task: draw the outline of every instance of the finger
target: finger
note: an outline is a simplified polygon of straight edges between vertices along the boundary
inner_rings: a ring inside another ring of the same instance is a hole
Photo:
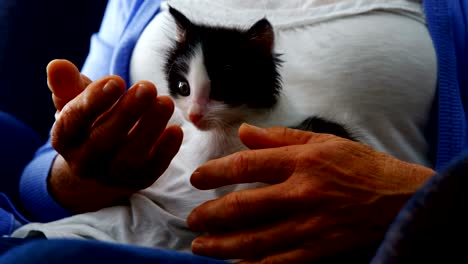
[[[138,153],[145,153],[150,154],[150,153],[166,127],[169,120],[174,110],[174,106],[172,100],[167,97],[160,97],[153,102],[134,127],[130,132],[127,141],[120,151],[115,160],[128,160],[133,159],[132,164],[141,164],[145,162]]]
[[[177,126],[170,126],[164,131],[153,150],[152,158],[147,164],[147,166],[151,166],[152,171],[148,170],[153,175],[159,176],[163,174],[166,169],[168,168],[170,163],[175,156],[179,150],[182,143],[183,137],[183,132],[181,128]],[[155,178],[151,183],[155,181]]]
[[[274,185],[259,188],[234,192],[216,200],[208,201],[197,207],[193,210],[187,218],[187,224],[192,230],[200,232],[216,232],[219,230],[233,230],[245,227],[256,225],[267,219],[270,221],[275,218],[284,216],[284,213],[289,215],[302,210],[312,207],[315,201],[308,199],[308,205],[304,206],[302,201],[299,196],[295,196],[290,193],[290,187],[287,185]]]
[[[220,259],[257,259],[270,254],[283,251],[288,249],[291,247],[291,243],[295,243],[298,240],[302,241],[302,238],[297,236],[297,233],[293,233],[290,225],[281,225],[268,228],[256,229],[245,231],[241,233],[228,234],[224,235],[209,235],[196,238],[192,243],[192,252],[195,254]]]
[[[47,66],[47,79],[49,88],[53,93],[53,100],[57,110],[61,110],[65,104],[82,92],[92,81],[84,75],[80,73],[77,67],[72,63],[66,60],[52,60]]]
[[[209,235],[196,238],[192,243],[192,249],[193,253],[222,259],[256,259],[263,256],[266,256],[287,250],[302,245],[307,239],[312,240],[321,238],[323,230],[329,230],[331,226],[336,225],[332,221],[326,222],[324,217],[315,217],[309,218],[303,215],[299,215],[285,221],[276,223],[269,222],[270,224],[233,233]]]
[[[331,252],[330,255],[326,255],[326,252],[319,250],[327,243],[329,247],[334,245],[334,243],[327,242],[314,249],[303,249],[301,248],[267,256],[263,258],[258,258],[255,260],[246,260],[237,262],[237,264],[264,264],[262,263],[274,264],[307,263],[369,263],[375,254],[377,248],[374,244],[363,249],[356,249],[356,252],[352,250],[344,253],[338,252],[334,256]]]
[[[166,127],[169,120],[174,110],[174,105],[172,101],[169,97],[163,96],[156,99],[150,106],[144,115],[140,119],[135,127],[131,131],[129,135],[129,139],[126,147],[129,148],[130,152],[137,153],[142,152],[149,153],[159,138]]]
[[[242,124],[239,130],[239,136],[242,142],[250,149],[260,149],[281,147],[291,145],[307,144],[313,142],[320,143],[330,139],[330,135],[321,134],[283,127],[261,128],[246,124]]]
[[[288,251],[279,253],[267,256],[263,258],[253,258],[257,260],[246,260],[235,263],[238,264],[262,264],[266,263],[271,264],[280,264],[303,263],[312,263],[318,259],[317,255],[310,251],[312,250],[304,249],[295,249]]]
[[[136,153],[136,157],[128,157],[128,160],[122,160],[116,159],[114,163],[111,164],[111,172],[108,174],[111,178],[98,178],[99,183],[100,182],[106,183],[106,185],[121,188],[132,191],[135,191],[147,188],[155,182],[163,173],[168,167],[171,161],[178,151],[180,147],[183,137],[181,128],[175,126],[173,127],[169,127],[163,132],[156,145],[154,152],[149,154]],[[137,166],[133,161],[137,160],[140,156],[145,162],[136,161]]]
[[[122,146],[117,149],[110,166],[112,172],[102,176],[110,176],[110,178],[103,178],[99,180],[115,185],[119,186],[132,185],[127,187],[134,189],[147,184],[149,178],[157,177],[146,171],[142,171],[141,167],[151,159],[151,151],[156,144],[165,128],[174,108],[171,100],[165,96],[153,101],[137,123],[131,130],[126,138],[119,144]],[[129,175],[135,176],[129,179]]]
[[[295,157],[300,153],[288,147],[283,148],[258,150],[249,150],[235,153],[222,158],[209,161],[195,170],[191,177],[191,184],[195,187],[203,190],[216,188],[231,184],[260,182],[272,184],[281,182],[287,179],[291,174],[295,166]]]
[[[92,126],[86,146],[82,148],[85,153],[94,153],[94,155],[103,155],[112,154],[108,152],[114,150],[124,144],[132,128],[136,125],[137,121],[141,118],[150,106],[157,100],[156,96],[157,94],[155,86],[149,82],[141,82],[136,84],[125,93],[112,108],[109,112],[99,118]]]
[[[261,263],[274,260],[280,263],[292,263],[283,261],[298,258],[304,260],[316,260],[324,256],[329,256],[338,252],[343,252],[379,241],[382,237],[382,233],[370,229],[367,225],[356,222],[354,218],[344,220],[338,219],[333,214],[310,217],[306,214],[296,216],[286,221],[275,223],[236,233],[210,235],[199,237],[192,242],[192,250],[195,254],[224,259],[234,259],[257,260],[251,263]],[[295,263],[310,263],[308,262],[291,262]],[[297,254],[299,249],[302,254]]]
[[[53,127],[51,137],[51,142],[55,149],[65,156],[63,152],[81,145],[82,141],[87,138],[89,129],[98,117],[111,108],[119,98],[125,89],[125,82],[120,78],[116,76],[111,76],[99,80],[91,84],[79,95],[65,106]]]
[[[114,161],[112,168],[117,170],[109,175],[113,177],[109,180],[120,186],[127,185],[134,189],[139,189],[147,187],[153,183],[167,168],[170,162],[177,152],[180,146],[182,139],[182,130],[178,127],[170,127],[165,130],[167,124],[174,109],[174,106],[171,99],[167,97],[159,97],[152,105],[139,121],[130,133],[129,139],[122,147],[119,151]],[[129,171],[137,177],[131,178],[128,177],[129,173],[124,172]],[[119,175],[123,177],[120,180]]]
[[[365,231],[360,233],[355,231],[346,231],[342,232],[338,231],[322,237],[318,237],[313,241],[304,243],[301,247],[289,250],[277,251],[280,253],[275,253],[238,262],[238,264],[254,264],[271,263],[278,264],[301,263],[369,263],[377,250],[379,245],[379,238]]]
[[[394,195],[390,201],[384,199],[377,199],[378,196],[360,192],[350,193],[349,189],[324,182],[321,178],[313,175],[308,175],[304,177],[292,177],[279,184],[233,192],[215,200],[208,201],[197,207],[187,216],[187,223],[190,228],[199,232],[217,232],[221,230],[238,230],[242,228],[257,225],[263,221],[275,219],[301,212],[312,212],[318,214],[339,208],[346,208],[354,213],[360,210],[364,210],[362,213],[352,217],[363,216],[358,222],[364,222],[368,218],[374,220],[382,220],[381,226],[386,224],[385,219],[392,219],[394,214],[400,207],[406,196],[402,196],[398,201]],[[368,217],[368,211],[375,212],[381,208],[388,208],[384,213],[378,213],[379,217]],[[341,210],[341,214],[348,219],[353,219],[348,216],[349,211]],[[351,209],[352,205],[359,207]]]

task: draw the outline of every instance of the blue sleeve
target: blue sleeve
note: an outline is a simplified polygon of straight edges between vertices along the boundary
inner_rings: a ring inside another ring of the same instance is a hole
[[[27,211],[31,221],[35,221],[46,222],[58,219],[71,215],[71,214],[54,201],[48,192],[47,181],[50,169],[57,154],[48,141],[47,144],[41,147],[37,152],[34,158],[26,167],[23,172],[20,183],[20,195],[23,206]]]
[[[438,63],[438,84],[436,98],[433,107],[433,112],[428,129],[428,137],[435,147],[432,151],[435,156],[435,163],[437,172],[443,168],[455,157],[464,150],[468,148],[468,116],[467,81],[465,72],[459,77],[459,72],[466,71],[467,51],[467,46],[466,42],[468,34],[467,19],[468,6],[464,0],[443,1],[433,0],[427,0],[423,2],[428,28],[431,35],[437,56]]]
[[[460,243],[456,237],[460,237],[468,231],[467,225],[468,219],[466,212],[466,201],[468,201],[468,193],[466,189],[468,182],[467,172],[468,168],[468,152],[466,151],[459,156],[455,158],[437,174],[427,181],[408,201],[402,208],[390,226],[371,264],[416,263],[459,263],[463,259],[467,260],[466,255],[466,242]]]
[[[33,160],[26,166],[21,177],[20,186],[20,193],[22,204],[27,211],[31,221],[46,222],[56,220],[72,214],[60,206],[51,196],[48,191],[47,181],[49,173],[57,153],[52,147],[49,141],[37,151]],[[82,71],[86,75],[93,80],[109,74],[114,48],[118,42],[132,11],[139,6],[139,0],[132,1],[110,0],[107,5],[104,17],[101,26],[100,31],[92,36],[90,51]]]
[[[91,39],[90,51],[81,72],[92,80],[96,80],[105,76],[111,74],[111,63],[114,56],[114,52],[129,21],[133,16],[133,12],[138,9],[143,1],[139,0],[130,0],[126,1],[116,0],[110,0],[106,9],[102,23],[99,32],[93,35]]]

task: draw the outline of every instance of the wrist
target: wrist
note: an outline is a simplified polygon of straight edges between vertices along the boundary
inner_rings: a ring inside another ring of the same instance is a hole
[[[73,174],[68,164],[61,155],[58,155],[54,162],[48,178],[48,190],[50,194],[55,200],[59,204],[66,209],[74,213],[81,213],[99,210],[100,209],[118,204],[127,199],[133,192],[125,189],[121,189],[105,185],[92,179],[84,179]]]
[[[400,193],[405,194],[411,195],[421,188],[436,172],[430,168],[421,165],[415,164],[393,159],[392,162],[387,163],[387,170],[390,170],[388,175],[394,175],[393,178]]]

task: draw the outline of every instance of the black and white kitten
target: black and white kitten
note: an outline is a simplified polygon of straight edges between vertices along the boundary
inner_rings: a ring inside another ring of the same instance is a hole
[[[279,54],[274,53],[274,29],[266,17],[258,21],[247,30],[213,27],[193,24],[186,16],[170,6],[169,11],[177,25],[177,39],[175,44],[167,53],[167,60],[165,67],[170,95],[174,98],[178,107],[183,111],[183,116],[202,131],[215,130],[221,133],[227,129],[236,128],[243,122],[253,122],[252,117],[265,118],[273,118],[271,123],[264,120],[256,120],[259,124],[284,125],[279,119],[276,124],[273,116],[268,116],[277,106],[282,90],[281,76],[279,70],[282,62]],[[335,134],[342,137],[351,138],[350,134],[343,126],[319,117],[309,117],[301,122],[293,125],[294,128],[319,132]]]
[[[169,91],[179,107],[184,111],[184,116],[201,130],[218,129],[233,125],[237,125],[244,120],[249,113],[246,109],[264,111],[275,107],[281,90],[281,78],[277,68],[281,65],[278,54],[273,53],[274,39],[273,28],[267,19],[260,20],[247,30],[219,28],[195,25],[176,9],[170,7],[169,11],[177,23],[177,40],[173,48],[168,51],[165,69],[167,76]]]

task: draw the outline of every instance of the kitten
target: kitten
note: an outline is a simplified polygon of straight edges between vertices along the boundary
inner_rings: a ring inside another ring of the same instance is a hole
[[[200,131],[215,131],[219,133],[236,133],[239,125],[243,122],[248,122],[257,125],[285,125],[280,119],[276,124],[274,113],[278,107],[278,103],[283,91],[279,69],[282,63],[280,55],[274,52],[274,30],[269,21],[265,18],[259,20],[247,30],[212,27],[194,24],[185,16],[176,9],[169,7],[169,11],[177,25],[177,37],[175,45],[167,52],[167,61],[164,68],[167,77],[169,92],[186,119],[194,124]],[[331,133],[348,138],[352,138],[351,134],[341,125],[319,117],[309,117],[302,122],[291,125],[295,128],[326,133]]]
[[[200,26],[193,24],[182,14],[174,8],[169,9],[178,26],[178,38],[175,47],[168,52],[168,59],[165,67],[169,86],[169,92],[179,106],[185,112],[185,117],[201,130],[207,130],[237,124],[246,113],[244,107],[251,109],[270,109],[275,106],[281,89],[281,81],[278,68],[281,64],[278,54],[273,53],[274,33],[271,25],[265,18],[259,21],[246,31]]]

